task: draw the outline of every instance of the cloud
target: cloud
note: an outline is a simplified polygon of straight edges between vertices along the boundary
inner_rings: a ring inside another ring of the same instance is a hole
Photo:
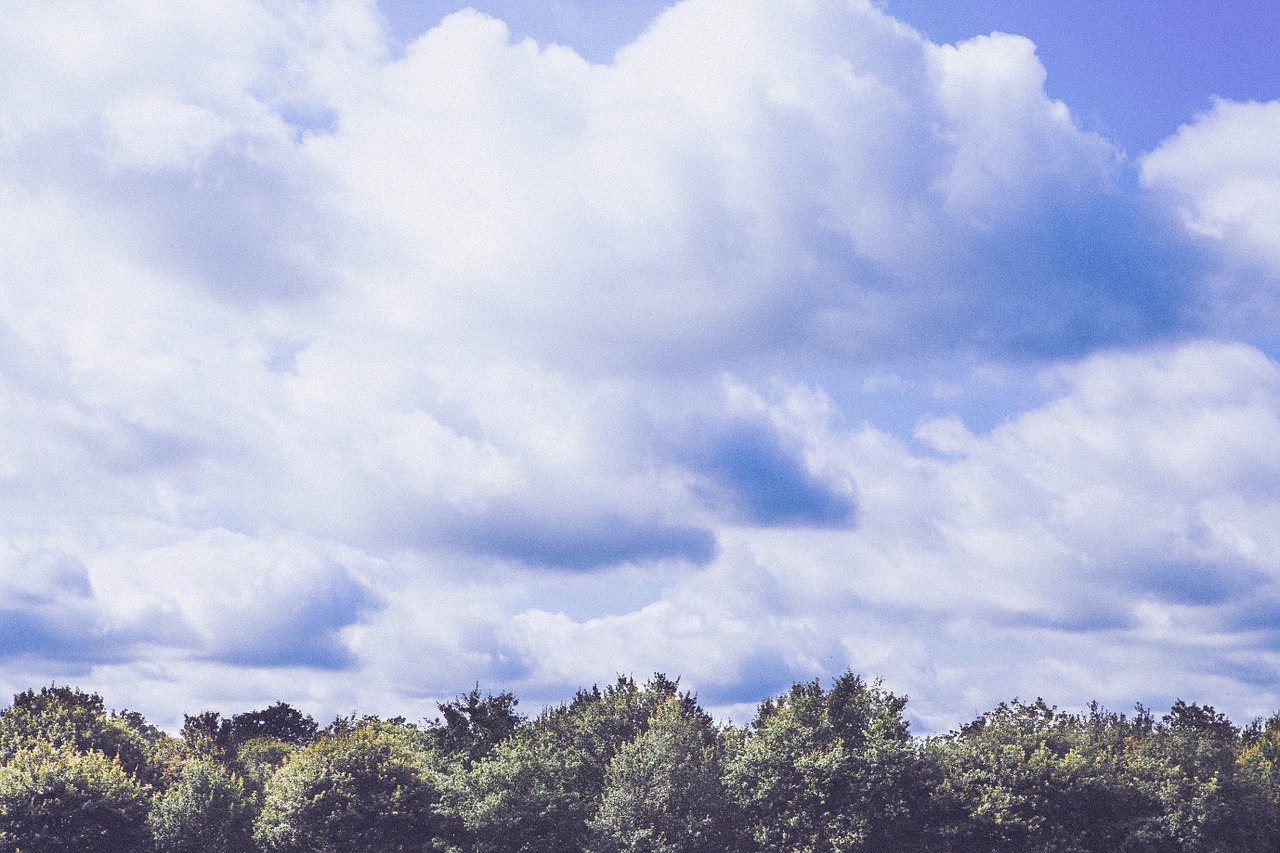
[[[0,564],[0,660],[11,665],[19,659],[79,667],[127,661],[152,644],[166,644],[185,638],[186,628],[174,614],[158,609],[142,614],[140,618],[121,620],[95,592],[84,564],[72,555],[56,550],[39,550],[25,553],[6,548]]]
[[[1119,156],[1101,139],[1076,129],[1065,107],[1043,95],[1044,70],[1026,39],[999,35],[939,48],[869,5],[753,6],[697,0],[672,7],[610,66],[591,66],[564,48],[511,43],[504,24],[474,13],[454,14],[409,47],[404,59],[373,71],[360,91],[339,98],[340,132],[310,140],[315,156],[342,176],[353,203],[378,220],[414,280],[391,284],[404,318],[432,337],[535,357],[570,370],[699,364],[721,370],[727,363],[794,352],[857,357],[960,345],[990,351],[1078,352],[1101,343],[1152,339],[1182,328],[1173,271],[1190,265],[1148,248],[1182,239],[1111,186]]]
[[[793,526],[836,527],[852,526],[856,518],[856,504],[850,482],[828,483],[810,473],[802,455],[795,451],[768,421],[740,417],[720,422],[694,421],[675,452],[676,459],[697,478],[690,489],[718,515],[731,522],[753,526]]]
[[[1280,271],[1280,173],[1277,169],[1276,133],[1280,130],[1280,101],[1239,103],[1218,98],[1212,107],[1140,160],[1142,182],[1179,215],[1186,232],[1208,245],[1218,258],[1214,268],[1204,277],[1205,313],[1211,317],[1213,325],[1227,333],[1263,340],[1273,334],[1279,312],[1276,295]]]
[[[218,7],[51,3],[17,8],[0,38],[0,265],[0,507],[6,654],[28,670],[74,660],[106,685],[169,685],[168,696],[255,702],[250,692],[285,683],[325,710],[451,695],[482,674],[541,697],[624,670],[681,672],[726,708],[783,682],[856,667],[939,697],[922,713],[935,722],[1049,674],[1069,686],[1154,690],[1135,665],[1211,675],[1242,704],[1266,695],[1232,680],[1265,665],[1269,626],[1246,602],[1274,596],[1275,365],[1249,346],[1196,341],[1235,329],[1223,319],[1244,256],[1266,261],[1265,107],[1222,104],[1142,162],[1148,192],[1126,187],[1120,155],[1045,94],[1045,72],[1028,40],[1003,33],[937,46],[869,3],[684,0],[603,65],[565,48],[516,39],[502,21],[463,10],[396,51],[372,2],[236,2]],[[1235,649],[1190,665],[1175,655],[1225,632]],[[1202,152],[1243,127],[1241,154],[1215,165]],[[33,554],[64,555],[19,583]]]
[[[1054,369],[1044,378],[1063,388],[1052,400],[982,434],[972,434],[959,421],[926,421],[919,436],[942,456],[913,455],[903,443],[873,428],[828,430],[821,443],[859,483],[859,524],[854,530],[750,529],[722,534],[722,556],[704,573],[688,578],[652,604],[628,613],[580,619],[535,609],[518,618],[510,634],[535,662],[530,678],[565,683],[606,667],[642,673],[663,660],[677,660],[693,686],[734,701],[724,684],[746,683],[761,654],[786,661],[791,678],[804,678],[844,666],[883,675],[920,702],[919,719],[957,720],[968,701],[983,707],[1012,695],[1050,692],[1066,703],[1096,697],[1113,704],[1164,691],[1202,697],[1214,681],[1228,706],[1257,691],[1258,680],[1233,681],[1238,670],[1270,666],[1275,637],[1264,615],[1280,589],[1280,544],[1267,517],[1280,499],[1274,474],[1280,459],[1280,372],[1263,354],[1246,346],[1200,343],[1166,350],[1104,354]],[[1144,661],[1141,667],[1114,657],[1122,648]]]
[[[379,595],[346,564],[353,558],[337,549],[295,537],[251,537],[213,529],[177,543],[154,548],[137,557],[137,567],[116,566],[113,574],[117,591],[179,610],[199,638],[190,647],[195,657],[246,667],[304,667],[341,670],[356,664],[342,632],[365,619],[382,605]],[[139,589],[141,579],[149,589]]]
[[[1280,269],[1280,169],[1277,165],[1276,133],[1280,131],[1280,101],[1243,103],[1217,99],[1212,109],[1198,117],[1140,160],[1144,185],[1172,195],[1189,230],[1226,245],[1232,251],[1262,266],[1274,277]]]
[[[528,565],[572,569],[589,569],[621,563],[648,562],[670,559],[680,559],[696,564],[705,564],[714,556],[716,548],[712,531],[703,528],[644,524],[631,519],[606,516],[598,518],[574,518],[567,528],[552,520],[521,518],[519,509],[509,514],[495,509],[481,529],[454,533],[469,548],[483,554],[512,559]]]

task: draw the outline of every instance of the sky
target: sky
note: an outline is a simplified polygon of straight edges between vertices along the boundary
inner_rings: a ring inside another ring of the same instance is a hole
[[[943,732],[1006,699],[1041,697],[1067,708],[1206,701],[1241,722],[1280,710],[1280,173],[1280,85],[1273,56],[1280,22],[1263,4],[706,0],[444,4],[403,0],[52,1],[0,3],[0,652],[0,696],[47,683],[75,684],[171,729],[196,710],[244,711],[284,699],[322,720],[354,711],[420,717],[470,688],[514,691],[528,712],[621,674],[676,676],[721,718],[747,723],[758,700],[798,682],[855,671],[907,696],[915,732]]]

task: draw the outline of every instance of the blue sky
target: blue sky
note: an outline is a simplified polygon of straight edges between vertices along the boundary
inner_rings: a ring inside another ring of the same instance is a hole
[[[533,707],[621,673],[678,675],[721,715],[744,721],[763,694],[850,668],[908,694],[918,731],[942,731],[1005,699],[1038,695],[1067,706],[1209,700],[1241,721],[1280,708],[1280,374],[1271,344],[1280,332],[1280,84],[1267,55],[1279,24],[1263,5],[686,0],[676,4],[495,2],[472,10],[395,0],[231,0],[213,17],[193,3],[13,3],[0,37],[0,474],[0,690],[70,681],[171,726],[202,707],[234,712],[285,699],[320,717],[357,710],[418,716],[472,685],[513,690]]]

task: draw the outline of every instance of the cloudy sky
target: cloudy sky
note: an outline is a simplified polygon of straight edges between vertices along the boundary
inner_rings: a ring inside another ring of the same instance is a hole
[[[492,0],[462,12],[446,0],[0,0],[0,691],[71,682],[171,727],[196,709],[240,711],[285,699],[323,719],[353,710],[421,716],[474,685],[517,692],[528,711],[621,673],[678,675],[720,714],[745,722],[755,701],[796,681],[853,670],[910,695],[916,731],[942,731],[1003,700],[1041,695],[1066,707],[1206,700],[1241,721],[1280,709],[1280,99],[1279,22],[1270,3],[1196,0],[1054,3],[893,0]]]

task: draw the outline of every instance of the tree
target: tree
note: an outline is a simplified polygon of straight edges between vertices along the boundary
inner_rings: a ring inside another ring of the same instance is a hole
[[[317,734],[318,726],[312,718],[281,701],[265,709],[233,715],[230,722],[231,735],[236,743],[243,743],[253,738],[269,738],[300,746],[308,744]]]
[[[417,751],[415,732],[387,724],[366,724],[348,732],[320,738],[292,755],[266,784],[263,808],[256,823],[255,838],[264,849],[284,853],[412,853],[431,849],[436,824],[433,808],[438,798],[426,757]]]
[[[902,715],[906,700],[847,672],[826,692],[818,681],[795,685],[787,695],[763,702],[742,746],[729,759],[725,776],[727,787],[751,822],[752,836],[761,849],[813,853],[842,853],[849,851],[913,851],[919,849],[919,819],[927,794],[918,758]]]
[[[701,713],[692,696],[678,694],[678,684],[657,673],[642,689],[629,677],[621,677],[611,686],[579,692],[570,703],[546,711],[501,742],[471,768],[446,779],[443,813],[455,824],[455,839],[479,853],[571,853],[588,849],[594,835],[587,824],[595,816],[605,784],[607,768],[618,750],[645,729],[654,709],[673,698],[691,713]]]
[[[1158,803],[1132,785],[1127,759],[1145,738],[1150,722],[1140,714],[1134,722],[1094,707],[1087,718],[1062,712],[1039,699],[1032,703],[1003,703],[947,737],[930,740],[926,751],[939,775],[934,791],[938,814],[936,827],[944,849],[961,853],[1029,853],[1037,851],[1076,853],[1142,850],[1143,827],[1158,811]]]
[[[0,712],[0,763],[7,761],[19,750],[42,744],[70,747],[79,752],[97,751],[110,758],[117,758],[127,773],[135,774],[144,769],[150,750],[148,744],[128,720],[107,716],[101,696],[68,687],[51,686],[38,690],[28,690],[15,695],[12,705]]]
[[[478,686],[467,695],[456,700],[438,705],[444,721],[430,726],[427,730],[436,742],[438,751],[447,756],[461,760],[468,766],[491,751],[496,745],[516,731],[525,719],[514,710],[519,701],[509,691],[496,695],[488,694],[482,698]]]
[[[224,766],[208,757],[196,757],[185,762],[175,783],[156,799],[148,819],[148,824],[160,853],[251,853],[254,849],[252,835],[253,801],[243,781],[229,772]]]
[[[1276,714],[1265,721],[1256,720],[1243,735],[1244,744],[1238,762],[1242,774],[1264,790],[1274,803],[1280,806],[1280,714]]]
[[[609,763],[601,802],[589,825],[594,837],[592,847],[598,853],[721,853],[735,849],[736,818],[721,779],[721,742],[708,717],[692,711],[675,696],[656,707],[645,730],[623,746]]]
[[[209,756],[224,762],[232,760],[234,756],[235,742],[231,720],[222,717],[220,712],[213,710],[207,710],[193,715],[184,715],[184,724],[180,733],[183,741],[194,753]]]
[[[1248,753],[1241,733],[1227,718],[1210,707],[1178,700],[1133,753],[1131,771],[1135,785],[1157,804],[1155,813],[1144,825],[1141,835],[1148,845],[1145,849],[1183,853],[1268,853],[1280,847],[1280,814],[1264,779],[1243,759]]]
[[[258,793],[262,790],[269,779],[299,747],[283,741],[270,738],[260,737],[251,739],[239,745],[237,749],[237,763],[242,770],[246,780]]]
[[[80,751],[71,743],[41,742],[12,751],[0,766],[0,849],[25,853],[140,853],[149,849],[150,837],[145,823],[148,807],[148,790],[123,768],[118,758],[109,758],[98,750]]]

